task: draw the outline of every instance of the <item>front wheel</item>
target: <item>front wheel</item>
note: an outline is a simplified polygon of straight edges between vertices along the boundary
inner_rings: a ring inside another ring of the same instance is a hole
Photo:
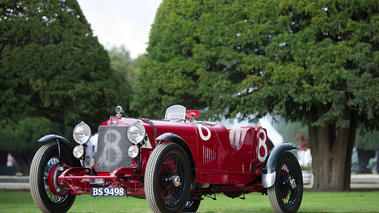
[[[67,212],[72,205],[75,199],[75,195],[71,195],[68,190],[58,184],[57,178],[61,172],[59,168],[61,164],[63,165],[78,166],[78,160],[72,156],[72,154],[68,148],[64,146],[60,146],[61,158],[61,162],[59,158],[58,144],[46,144],[39,149],[34,156],[31,164],[30,175],[30,191],[35,204],[43,212]]]
[[[154,212],[181,212],[184,208],[188,199],[190,191],[191,173],[189,160],[184,150],[179,145],[172,143],[165,143],[160,145],[154,150],[150,156],[146,166],[144,186],[145,184],[146,198],[150,209]]]
[[[275,212],[297,212],[300,206],[302,200],[303,190],[303,181],[301,169],[297,159],[293,154],[289,152],[284,152],[279,158],[276,169],[276,177],[274,185],[268,188],[268,196],[272,207]]]

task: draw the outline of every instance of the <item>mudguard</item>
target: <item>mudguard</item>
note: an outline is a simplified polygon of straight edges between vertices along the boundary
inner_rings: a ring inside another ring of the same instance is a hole
[[[156,138],[157,141],[162,141],[169,140],[173,142],[178,143],[181,145],[183,145],[179,143],[185,143],[183,139],[179,136],[175,134],[171,133],[165,133]]]
[[[74,147],[73,146],[68,140],[61,136],[53,134],[49,134],[51,135],[46,135],[40,138],[37,142],[42,142],[55,141],[59,144],[63,144],[64,145],[68,148],[69,148],[70,151],[72,151]]]
[[[171,141],[181,146],[187,154],[188,157],[190,162],[191,168],[191,174],[192,178],[191,185],[191,190],[195,188],[196,182],[196,171],[193,157],[191,152],[188,146],[184,140],[179,136],[175,134],[171,133],[165,133],[156,138],[156,141],[160,141],[159,143],[162,141]]]
[[[276,174],[276,170],[277,162],[279,158],[282,153],[293,149],[298,149],[295,145],[287,143],[284,143],[274,147],[267,161],[266,167],[263,170],[262,179],[262,183],[263,187],[268,188],[272,186],[275,182]]]

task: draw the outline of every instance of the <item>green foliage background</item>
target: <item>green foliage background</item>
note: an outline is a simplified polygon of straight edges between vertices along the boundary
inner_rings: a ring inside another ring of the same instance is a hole
[[[50,133],[58,133],[70,138],[72,126],[84,119],[94,129],[112,114],[116,105],[122,105],[129,115],[162,119],[165,109],[172,104],[181,104],[190,109],[202,109],[201,119],[237,118],[241,120],[255,121],[267,114],[284,116],[284,120],[280,125],[285,141],[293,139],[296,133],[308,128],[303,125],[321,126],[329,122],[336,128],[348,126],[351,121],[343,116],[343,111],[350,110],[357,118],[360,132],[357,136],[357,146],[366,149],[378,149],[377,132],[369,133],[379,128],[379,67],[379,3],[375,0],[347,1],[321,0],[317,1],[271,0],[244,1],[218,0],[203,1],[165,0],[159,8],[151,29],[147,53],[132,61],[125,47],[115,47],[107,52],[94,35],[76,0],[66,1],[42,0],[33,1],[19,0],[8,0],[0,2],[0,123],[4,128],[0,130],[0,145],[10,151],[31,152],[39,145],[34,143],[40,136]],[[315,120],[310,121],[309,117],[315,109],[322,109],[323,113]]]
[[[7,152],[11,152],[19,164],[24,175],[28,175],[28,167],[35,151],[41,145],[35,142],[41,137],[47,134],[58,134],[70,139],[72,132],[72,128],[83,119],[96,131],[99,124],[108,118],[118,104],[128,106],[132,94],[130,83],[125,79],[125,74],[116,69],[112,69],[107,52],[94,35],[76,0],[61,1],[53,0],[39,0],[33,1],[17,0],[0,1],[0,125],[0,149]]]
[[[315,181],[313,186],[317,190],[350,190],[350,162],[357,127],[370,130],[379,129],[379,80],[379,5],[377,0],[347,1],[341,0],[321,0],[315,1],[279,0],[235,1],[230,0],[190,1],[166,0],[160,5],[150,32],[147,60],[142,65],[134,87],[135,96],[130,107],[141,116],[158,118],[166,107],[173,104],[181,104],[191,108],[203,109],[207,118],[217,120],[223,117],[254,121],[268,114],[282,116],[288,121],[299,121],[308,124],[310,143],[313,160]]]
[[[132,59],[130,58],[130,54],[124,46],[117,47],[115,46],[109,50],[108,53],[110,60],[111,68],[114,70],[123,74],[131,85],[134,83],[135,76],[136,74],[134,70],[132,68]]]
[[[35,116],[44,117],[56,122],[66,125],[73,125],[84,118],[93,127],[98,125],[114,107],[117,104],[128,104],[130,96],[130,88],[123,75],[111,69],[107,52],[95,37],[77,2],[73,0],[69,1],[41,0],[34,1],[14,0],[0,1],[1,38],[0,43],[0,100],[2,104],[0,108],[1,122],[17,121],[27,116]],[[118,91],[123,91],[122,96]]]
[[[67,139],[70,139],[72,134],[72,127],[65,126],[52,122],[45,118],[36,117],[32,118],[30,117],[22,120],[17,123],[19,124],[8,125],[0,129],[0,147],[8,152],[15,153],[13,152],[26,153],[34,152],[42,145],[35,142],[43,136],[48,134],[52,134],[58,132]]]
[[[275,0],[265,1],[168,1],[163,3],[158,10],[150,34],[147,59],[138,76],[135,91],[137,97],[131,106],[144,116],[156,117],[165,107],[174,103],[181,103],[187,106],[207,109],[210,117],[218,118],[222,116],[253,120],[269,113],[283,115],[289,120],[307,120],[307,113],[312,107],[327,106],[327,111],[315,125],[331,120],[346,126],[348,122],[338,118],[344,108],[348,107],[359,112],[359,120],[368,128],[378,128],[378,123],[373,119],[378,117],[379,107],[378,65],[379,61],[378,44],[379,18],[377,1],[279,1]],[[142,108],[138,105],[148,106]]]
[[[296,122],[286,122],[284,118],[280,117],[274,122],[273,123],[274,128],[280,133],[284,140],[282,141],[296,144],[295,140],[294,139],[297,133],[301,133],[303,131],[305,136],[309,138],[308,128],[306,123],[298,121]],[[379,142],[378,140],[379,136],[379,132],[377,131],[365,131],[359,128],[355,138],[355,142],[354,146],[358,149],[369,150],[379,150]]]

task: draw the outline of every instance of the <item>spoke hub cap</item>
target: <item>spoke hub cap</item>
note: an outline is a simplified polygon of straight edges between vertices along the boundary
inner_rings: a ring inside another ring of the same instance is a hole
[[[296,183],[294,179],[292,178],[290,178],[289,182],[290,180],[290,187],[293,189],[297,188],[296,187]]]
[[[177,176],[173,176],[172,179],[172,181],[175,187],[179,187],[181,185],[181,181],[179,176],[175,175]]]

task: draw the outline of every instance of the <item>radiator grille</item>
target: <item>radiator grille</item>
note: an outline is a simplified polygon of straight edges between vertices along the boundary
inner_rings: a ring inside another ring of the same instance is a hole
[[[111,172],[118,168],[125,167],[131,167],[131,158],[127,155],[129,146],[130,148],[130,143],[126,136],[126,132],[129,127],[121,126],[100,126],[99,131],[97,153],[96,172]]]

